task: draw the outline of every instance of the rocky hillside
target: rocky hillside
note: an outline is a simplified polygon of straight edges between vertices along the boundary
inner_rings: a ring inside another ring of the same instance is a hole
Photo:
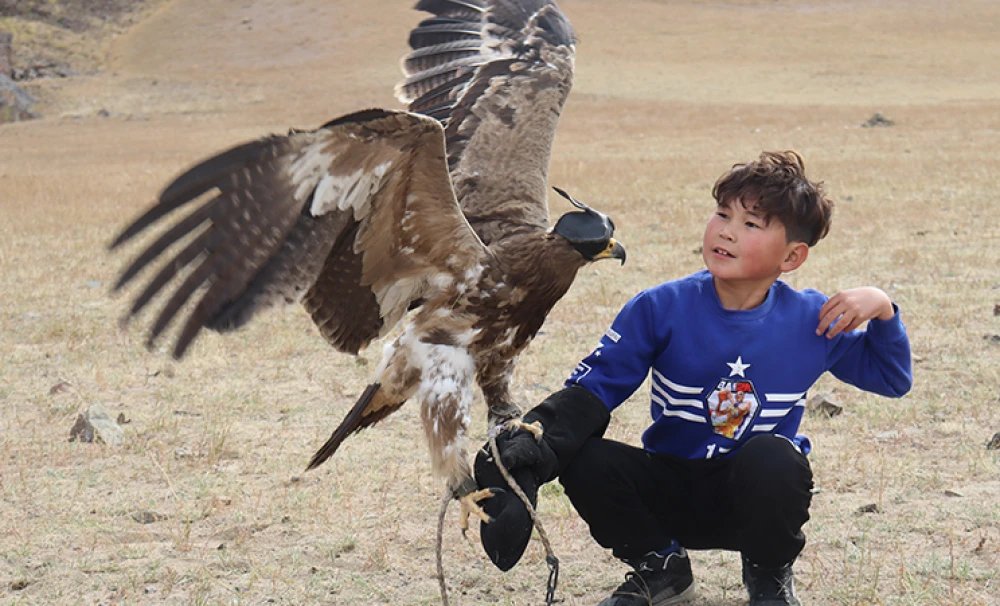
[[[28,119],[37,116],[31,109],[34,101],[29,91],[24,88],[27,83],[40,78],[63,78],[81,74],[95,73],[100,71],[108,41],[133,23],[154,4],[154,0],[0,0],[0,123]]]

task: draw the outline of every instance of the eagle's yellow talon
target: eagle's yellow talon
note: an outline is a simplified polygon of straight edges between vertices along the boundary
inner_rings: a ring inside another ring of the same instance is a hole
[[[490,498],[494,496],[494,492],[488,488],[483,489],[458,497],[461,507],[460,519],[459,524],[464,537],[469,527],[469,516],[473,515],[479,518],[482,522],[487,523],[492,522],[492,518],[482,510],[478,503],[483,500]]]
[[[505,428],[513,433],[518,429],[522,429],[532,434],[538,442],[540,441],[544,432],[543,428],[539,421],[535,421],[531,423],[526,423],[519,419],[513,419],[505,423]]]

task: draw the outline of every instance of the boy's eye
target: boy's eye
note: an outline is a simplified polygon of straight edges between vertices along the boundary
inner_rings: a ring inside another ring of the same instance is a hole
[[[717,211],[716,215],[722,218],[728,218],[728,213],[721,211]]]
[[[760,228],[760,225],[750,221],[748,221],[744,224],[748,227],[753,228]]]

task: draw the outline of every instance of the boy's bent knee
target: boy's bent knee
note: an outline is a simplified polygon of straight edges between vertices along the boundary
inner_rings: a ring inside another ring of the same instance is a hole
[[[783,461],[789,460],[808,463],[805,457],[792,441],[781,435],[765,434],[754,437],[741,447],[736,456],[752,464],[779,464]]]
[[[788,485],[806,485],[811,489],[812,481],[812,473],[808,460],[791,441],[783,436],[768,434],[752,438],[735,454],[734,471],[738,476],[756,483],[762,483],[769,486]]]

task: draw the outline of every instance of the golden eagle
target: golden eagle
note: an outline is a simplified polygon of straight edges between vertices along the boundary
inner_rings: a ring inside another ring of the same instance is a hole
[[[613,239],[613,221],[558,190],[577,207],[550,226],[546,199],[548,164],[559,115],[571,87],[575,37],[569,21],[552,0],[421,0],[415,8],[433,14],[412,30],[397,95],[410,111],[367,110],[344,116],[311,131],[296,130],[240,145],[197,164],[167,186],[154,206],[129,225],[110,245],[114,249],[184,205],[194,206],[137,255],[114,286],[117,291],[161,255],[167,258],[135,299],[128,315],[134,316],[159,294],[172,289],[149,332],[150,345],[179,314],[185,317],[172,354],[179,359],[203,326],[223,333],[244,325],[261,309],[276,303],[301,301],[324,337],[338,350],[354,354],[409,316],[404,330],[385,350],[371,383],[308,467],[315,467],[332,455],[347,436],[376,423],[416,397],[436,474],[446,477],[448,489],[463,502],[463,525],[470,510],[485,519],[475,502],[490,495],[476,491],[465,447],[474,383],[481,388],[494,424],[519,415],[509,390],[514,363],[584,265],[603,258],[626,259],[623,247]],[[179,242],[178,253],[163,254]]]

